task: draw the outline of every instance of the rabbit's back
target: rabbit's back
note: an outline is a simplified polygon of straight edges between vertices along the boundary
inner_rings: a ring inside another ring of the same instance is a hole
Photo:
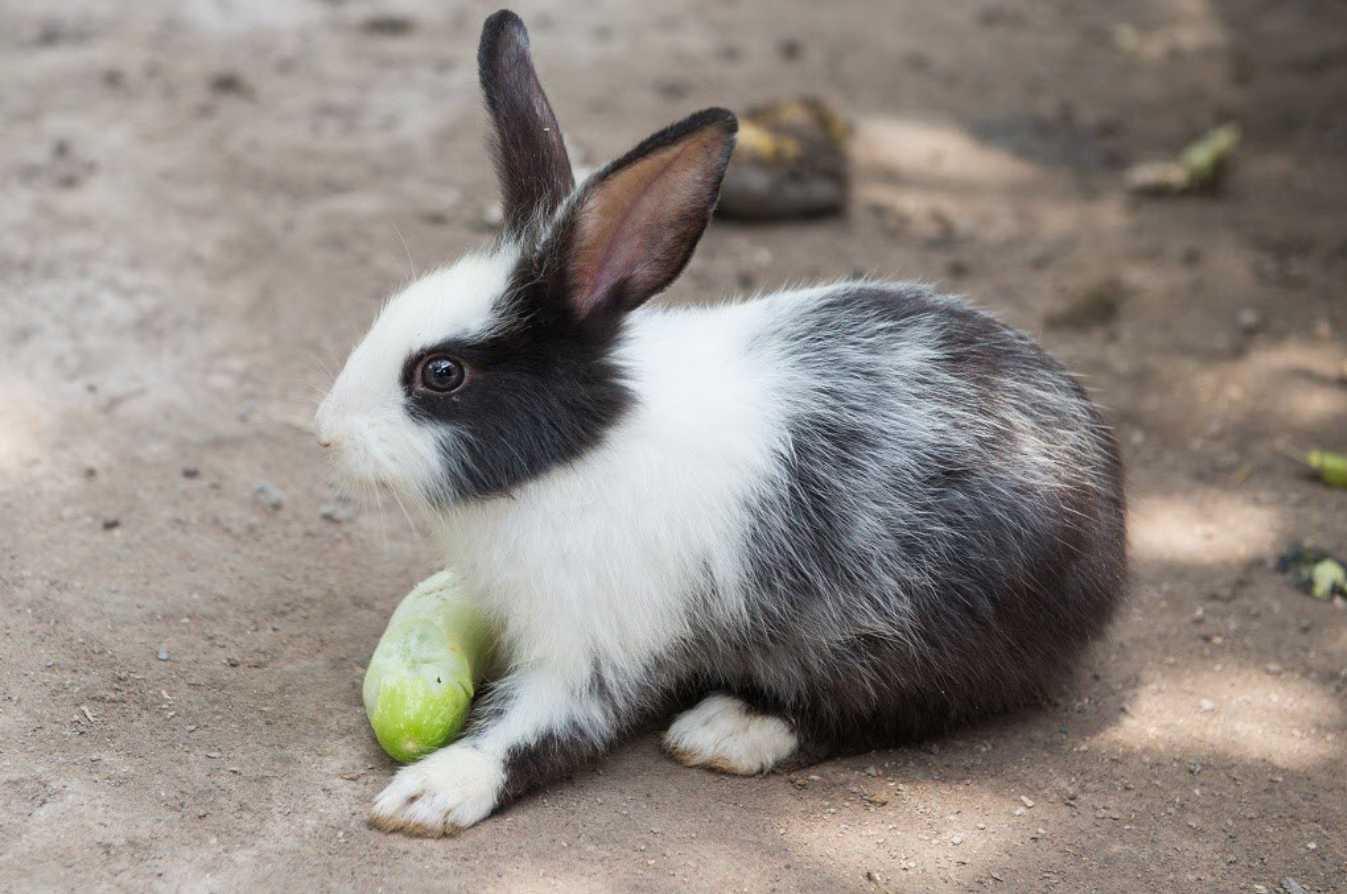
[[[745,620],[736,630],[708,629],[694,649],[706,674],[816,722],[830,739],[861,729],[878,741],[925,734],[959,720],[1012,707],[1041,697],[1086,642],[1103,628],[1125,587],[1124,514],[1120,467],[1112,435],[1079,385],[1028,338],[962,303],[913,284],[850,283],[788,296],[748,346],[766,368],[789,371],[778,377],[784,433],[769,486],[759,491],[745,535],[741,603]]]

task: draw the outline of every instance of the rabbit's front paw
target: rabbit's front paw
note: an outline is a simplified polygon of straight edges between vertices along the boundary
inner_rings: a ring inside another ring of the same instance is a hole
[[[375,800],[369,816],[370,825],[380,830],[424,837],[437,837],[451,835],[478,822],[490,814],[497,805],[505,778],[505,772],[501,760],[473,746],[460,743],[442,749],[399,771],[393,780]]]
[[[797,736],[783,719],[772,715],[756,712],[740,699],[727,694],[712,694],[691,709],[678,716],[664,736],[665,749],[679,762],[691,767],[702,767],[735,775],[752,775],[768,771],[795,752],[799,744]]]

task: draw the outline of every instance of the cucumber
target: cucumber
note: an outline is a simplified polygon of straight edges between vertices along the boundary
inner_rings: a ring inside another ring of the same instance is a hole
[[[362,693],[367,716],[379,744],[392,759],[405,763],[414,761],[454,740],[463,730],[476,687],[490,663],[497,635],[489,619],[463,595],[458,581],[450,571],[443,571],[418,584],[399,604],[375,650],[365,674]]]

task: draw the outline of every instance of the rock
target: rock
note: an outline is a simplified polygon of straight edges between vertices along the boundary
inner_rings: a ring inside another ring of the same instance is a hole
[[[120,527],[121,523],[120,519],[114,517],[112,518],[103,519],[101,526],[104,531],[111,531]]]
[[[254,489],[254,498],[265,507],[273,511],[278,511],[284,506],[285,494],[278,488],[268,483],[264,482],[256,485]]]
[[[1208,699],[1201,699],[1199,703],[1199,707],[1202,712],[1210,712],[1215,711],[1216,705],[1214,702]]]
[[[195,479],[199,477],[200,473],[199,469],[197,467],[190,466],[182,468],[181,473],[182,477],[186,479]]]
[[[849,191],[849,167],[846,144],[851,130],[841,116],[821,101],[809,96],[774,102],[750,109],[741,116],[738,141],[723,183],[717,213],[722,217],[744,220],[784,220],[839,214],[846,210]]]
[[[1027,808],[1032,808],[1035,806],[1035,802],[1026,796],[1020,796],[1019,801]]]

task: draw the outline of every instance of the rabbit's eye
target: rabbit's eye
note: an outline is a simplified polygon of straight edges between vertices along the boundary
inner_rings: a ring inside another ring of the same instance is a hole
[[[422,360],[417,370],[416,383],[418,388],[439,393],[448,393],[456,390],[462,386],[466,377],[465,367],[458,361],[446,355],[430,355]]]

